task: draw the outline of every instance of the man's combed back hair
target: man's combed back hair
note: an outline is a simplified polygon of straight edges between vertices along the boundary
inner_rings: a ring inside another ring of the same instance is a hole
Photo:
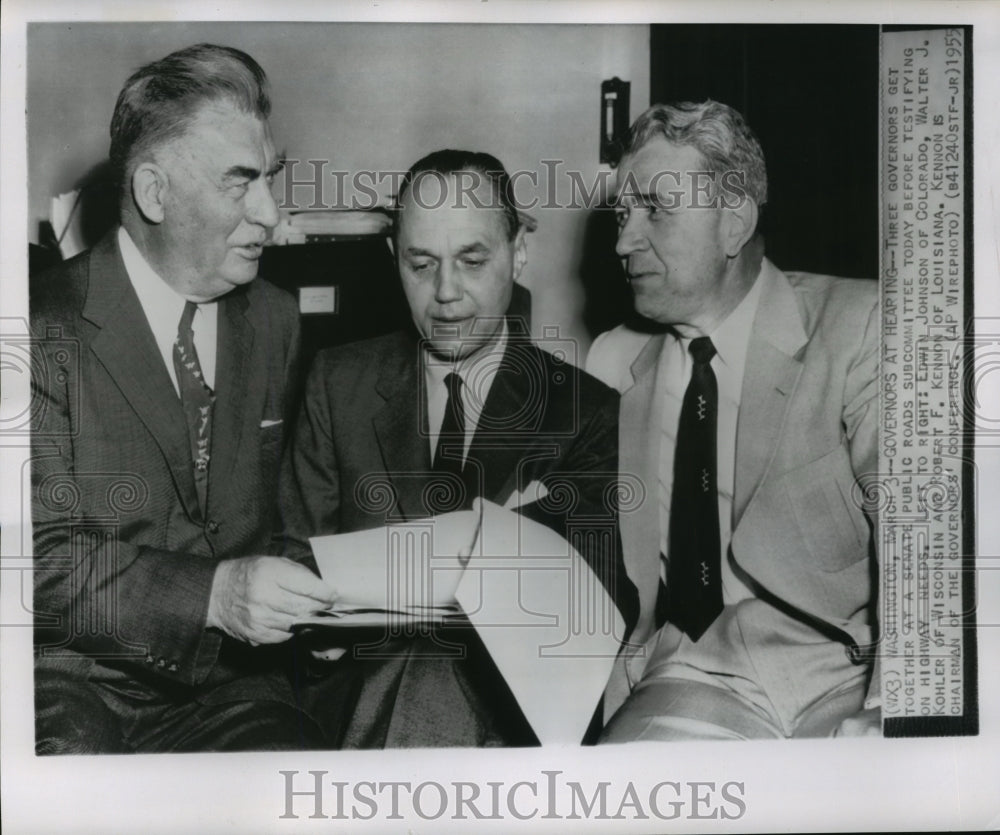
[[[111,124],[110,162],[118,187],[126,190],[136,156],[154,146],[183,135],[202,104],[225,101],[258,118],[268,119],[271,108],[266,75],[255,59],[238,49],[210,44],[198,44],[180,50],[140,68],[128,79],[118,97]]]
[[[743,188],[759,207],[767,202],[767,179],[764,155],[758,140],[739,112],[727,105],[710,100],[700,103],[684,102],[653,105],[638,118],[630,130],[624,155],[632,155],[657,136],[661,136],[677,146],[692,146],[700,152],[708,169],[721,176],[728,171],[744,172]]]
[[[484,207],[469,193],[477,184],[475,177],[483,177],[491,184],[493,199],[487,207],[502,209],[508,239],[513,241],[521,224],[511,179],[500,160],[488,153],[449,149],[444,149],[432,153],[419,160],[408,170],[401,182],[395,203],[393,237],[398,236],[402,200],[415,181],[429,175],[443,179],[448,176],[469,173],[469,179],[460,183],[456,194],[447,196],[451,205],[464,206],[455,200],[466,202],[470,208]],[[428,202],[420,205],[434,205],[441,192],[435,190],[433,198],[422,198]]]

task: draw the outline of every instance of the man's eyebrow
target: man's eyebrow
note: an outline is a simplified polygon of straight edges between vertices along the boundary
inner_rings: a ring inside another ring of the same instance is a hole
[[[480,242],[476,242],[463,246],[459,251],[458,255],[488,253],[490,248]]]
[[[408,256],[427,257],[436,257],[433,253],[428,250],[418,247],[408,247],[404,250],[404,254]]]
[[[625,199],[632,200],[641,205],[653,205],[659,201],[658,197],[648,192],[636,192],[633,190],[627,190],[616,195],[616,204],[620,206]]]
[[[243,179],[254,180],[258,178],[261,173],[259,169],[249,166],[235,165],[226,170],[223,176],[224,180],[239,179]]]
[[[239,179],[256,180],[261,176],[261,172],[258,168],[251,166],[235,165],[226,170],[223,176],[225,180]],[[267,174],[271,176],[275,175],[283,169],[285,163],[284,160],[279,160],[268,170]]]

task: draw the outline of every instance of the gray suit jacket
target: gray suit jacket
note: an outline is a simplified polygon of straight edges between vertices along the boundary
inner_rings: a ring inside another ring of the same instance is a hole
[[[283,477],[282,503],[289,554],[309,560],[308,536],[380,527],[388,522],[416,519],[459,508],[462,499],[435,488],[426,425],[419,343],[410,332],[402,332],[320,352],[309,376],[303,406]],[[548,484],[553,501],[537,501],[518,511],[552,528],[576,545],[631,627],[638,607],[635,590],[625,575],[617,532],[617,395],[589,375],[539,349],[527,339],[512,335],[487,397],[465,466],[479,473],[478,494],[500,504],[535,480]],[[491,691],[503,689],[503,680],[483,662],[483,649],[472,649],[467,662],[437,670],[429,660],[410,667],[420,681],[394,676],[390,688],[366,692],[358,700],[344,744],[368,747],[403,745],[468,745],[531,742],[531,736],[503,721],[516,711],[509,699],[497,701]],[[443,692],[458,679],[464,689],[449,706]],[[363,711],[377,713],[362,731],[356,731]],[[370,663],[361,674],[367,681],[376,680]],[[347,659],[338,663],[338,674],[346,675]],[[408,656],[418,650],[415,640],[405,651]]]
[[[234,679],[262,662],[264,655],[204,626],[215,566],[225,558],[271,552],[280,462],[297,366],[298,313],[290,296],[258,280],[220,299],[215,408],[207,514],[198,506],[184,412],[119,254],[115,229],[92,250],[32,280],[31,319],[37,342],[34,360],[32,502],[35,561],[36,646],[40,659],[75,656],[85,676],[104,665],[127,671],[141,686],[176,694]]]

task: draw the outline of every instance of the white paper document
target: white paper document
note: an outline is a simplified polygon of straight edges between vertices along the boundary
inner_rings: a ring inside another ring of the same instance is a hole
[[[345,624],[379,622],[378,614],[388,612],[410,615],[415,620],[438,620],[441,614],[455,608],[455,590],[461,577],[464,561],[476,537],[480,515],[478,511],[468,510],[368,530],[310,538],[310,542],[321,576],[338,592],[338,600],[331,610],[307,621],[331,625],[331,618],[341,618]]]
[[[406,621],[439,622],[459,606],[476,630],[543,746],[580,743],[606,684],[624,633],[624,622],[615,605],[585,560],[556,532],[509,509],[478,499],[474,509],[363,531],[310,539],[321,576],[339,592],[338,603],[328,612],[304,622],[314,624],[354,626]]]
[[[567,541],[547,527],[491,502],[483,501],[480,533],[455,594],[456,598],[483,641],[542,745],[579,745],[606,684],[624,633],[624,622],[612,600],[586,562]]]

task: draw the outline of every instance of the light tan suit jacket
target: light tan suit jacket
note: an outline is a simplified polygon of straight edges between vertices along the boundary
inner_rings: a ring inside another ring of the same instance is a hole
[[[762,293],[749,343],[737,428],[735,486],[729,558],[749,581],[755,594],[842,644],[854,662],[869,663],[875,588],[874,516],[863,504],[862,476],[874,477],[877,465],[879,320],[876,282],[799,273],[784,274],[765,258],[761,271]],[[643,334],[622,325],[598,338],[588,359],[588,371],[622,391],[620,411],[620,467],[624,478],[636,477],[645,488],[645,498],[629,513],[623,504],[620,520],[626,568],[640,595],[640,616],[631,644],[631,661],[618,664],[607,694],[606,716],[617,708],[642,667],[643,643],[656,632],[653,618],[660,575],[657,453],[661,422],[661,403],[654,395],[664,334]],[[769,669],[769,655],[754,658],[763,679],[788,673]]]

